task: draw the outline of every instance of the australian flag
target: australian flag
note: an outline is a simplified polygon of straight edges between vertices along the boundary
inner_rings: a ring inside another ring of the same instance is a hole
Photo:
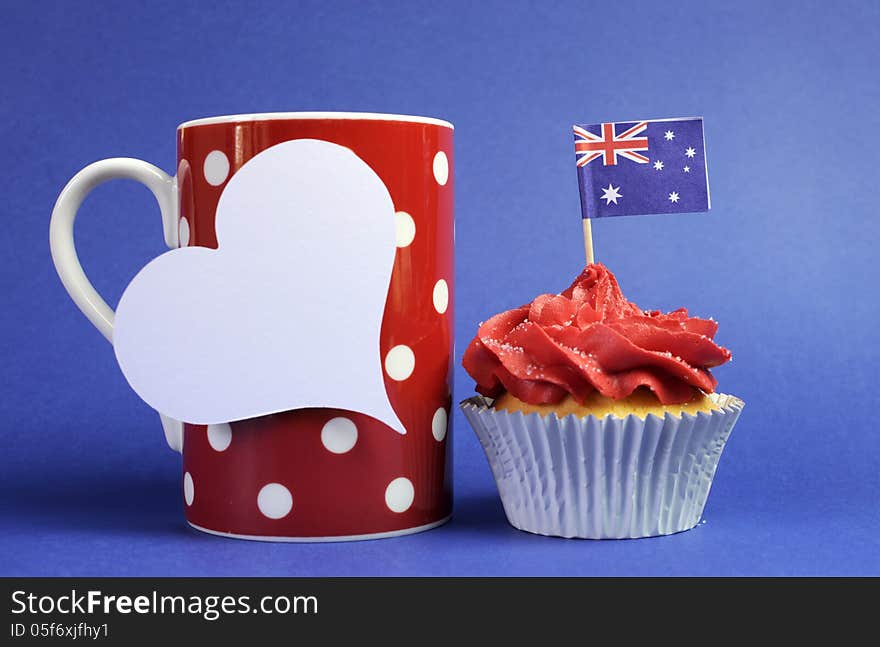
[[[682,118],[633,122],[607,123],[574,126],[575,147],[583,218],[597,218],[615,216],[709,211],[710,203],[702,118]]]

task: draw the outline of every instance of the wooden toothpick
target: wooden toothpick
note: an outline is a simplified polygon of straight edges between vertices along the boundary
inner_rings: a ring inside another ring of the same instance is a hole
[[[592,235],[591,224],[591,218],[583,218],[583,227],[584,243],[586,259],[588,265],[594,263],[594,255]]]

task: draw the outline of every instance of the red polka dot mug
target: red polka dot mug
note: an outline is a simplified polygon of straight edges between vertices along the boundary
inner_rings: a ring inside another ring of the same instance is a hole
[[[182,452],[182,496],[187,522],[196,529],[236,538],[288,541],[348,540],[392,536],[427,530],[443,523],[451,515],[451,434],[447,434],[452,380],[454,261],[453,180],[453,125],[433,118],[360,113],[269,113],[200,119],[179,125],[177,177],[172,177],[146,162],[124,158],[99,161],[78,172],[61,193],[52,216],[50,243],[56,268],[74,302],[107,339],[112,342],[114,313],[85,277],[73,244],[73,223],[78,207],[93,188],[109,179],[126,178],[146,184],[159,202],[167,246],[219,248],[214,224],[218,201],[228,180],[249,160],[266,149],[291,140],[317,139],[348,147],[382,179],[394,203],[396,253],[383,315],[378,349],[388,398],[406,433],[401,435],[372,417],[352,410],[320,408],[299,409],[223,424],[205,425],[183,424],[162,415],[166,437],[172,448]]]

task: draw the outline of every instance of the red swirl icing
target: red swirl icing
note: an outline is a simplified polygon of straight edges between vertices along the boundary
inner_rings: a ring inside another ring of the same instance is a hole
[[[666,314],[657,311],[644,311],[624,297],[613,274],[604,265],[596,263],[587,266],[567,290],[558,295],[540,295],[529,304],[497,315],[482,324],[463,357],[463,366],[477,383],[476,390],[485,396],[496,397],[506,390],[520,400],[533,404],[558,403],[568,394],[581,404],[594,390],[614,399],[622,399],[640,387],[650,388],[662,404],[686,402],[694,398],[694,388],[713,393],[717,382],[708,369],[731,359],[730,351],[714,343],[713,338],[717,330],[717,322],[689,316],[685,307]]]

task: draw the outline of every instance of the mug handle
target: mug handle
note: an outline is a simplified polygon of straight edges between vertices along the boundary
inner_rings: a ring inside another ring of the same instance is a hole
[[[75,249],[73,229],[76,216],[81,204],[94,188],[112,179],[130,179],[141,183],[151,191],[158,203],[162,218],[165,241],[169,248],[177,248],[179,243],[178,224],[177,181],[157,167],[141,160],[129,158],[112,158],[93,163],[79,171],[66,185],[57,199],[50,221],[50,249],[56,270],[66,290],[74,302],[87,318],[112,345],[114,311],[98,293],[86,276],[80,263]],[[160,413],[161,419],[167,442],[173,450],[180,452],[182,448],[182,423]]]

